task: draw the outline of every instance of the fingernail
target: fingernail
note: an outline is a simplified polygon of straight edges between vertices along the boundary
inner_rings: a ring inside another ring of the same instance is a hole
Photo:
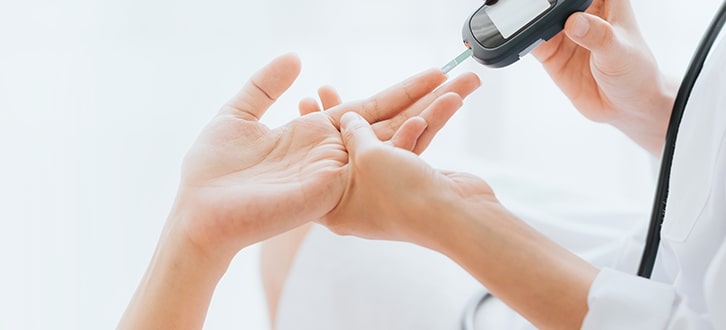
[[[579,14],[575,18],[573,26],[571,32],[573,36],[578,37],[583,37],[589,32],[590,26],[590,25],[588,21],[583,15]]]

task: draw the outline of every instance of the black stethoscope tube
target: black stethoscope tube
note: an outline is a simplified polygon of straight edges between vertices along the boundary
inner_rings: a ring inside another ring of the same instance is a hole
[[[706,59],[726,20],[726,2],[724,2],[701,41],[697,50],[692,59],[688,70],[680,86],[673,108],[666,136],[665,145],[661,162],[660,173],[645,246],[638,271],[638,276],[650,279],[656,259],[660,240],[660,233],[665,214],[669,188],[670,175],[678,132],[685,109],[697,79],[705,63]]]
[[[726,21],[726,0],[721,6],[717,14],[711,23],[707,32],[700,42],[696,52],[691,60],[689,68],[681,84],[675,100],[666,135],[666,139],[660,169],[658,185],[656,191],[646,242],[638,271],[638,276],[650,278],[655,263],[660,242],[660,232],[665,215],[670,176],[678,131],[687,104],[697,79],[701,72],[707,57]],[[462,330],[474,330],[476,312],[485,301],[493,297],[490,293],[485,291],[477,294],[473,297],[465,309],[462,319]]]

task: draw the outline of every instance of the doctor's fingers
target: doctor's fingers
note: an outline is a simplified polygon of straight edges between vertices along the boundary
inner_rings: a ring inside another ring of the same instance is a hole
[[[340,120],[341,132],[343,143],[349,153],[351,158],[355,158],[357,154],[375,147],[380,147],[383,143],[378,139],[369,123],[360,115],[354,112],[348,112],[343,115]]]
[[[630,1],[632,0],[595,0],[585,12],[602,18],[614,25],[618,25],[629,28],[636,27],[637,25],[635,16]]]
[[[260,70],[255,73],[252,77],[236,95],[221,109],[220,113],[228,113],[245,120],[259,120],[265,112],[291,85],[300,73],[301,65],[299,58],[293,54],[285,54],[274,59]]]
[[[593,58],[599,69],[607,73],[617,73],[630,66],[632,61],[631,55],[636,52],[648,52],[648,50],[643,48],[645,44],[637,28],[628,30],[612,24],[599,17],[583,13],[577,13],[570,16],[565,25],[565,32],[572,41],[591,52]]]

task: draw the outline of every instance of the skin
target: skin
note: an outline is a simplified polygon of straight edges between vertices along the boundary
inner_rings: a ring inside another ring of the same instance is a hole
[[[177,196],[148,269],[118,326],[122,329],[198,329],[202,327],[214,289],[236,253],[247,246],[300,226],[310,219],[321,218],[337,206],[346,188],[349,173],[348,156],[339,131],[339,121],[344,112],[357,111],[374,123],[377,136],[393,147],[411,146],[411,150],[429,143],[437,131],[462,104],[462,96],[453,92],[460,86],[479,86],[475,75],[464,75],[439,88],[446,78],[440,70],[426,71],[365,100],[338,105],[327,110],[302,116],[279,128],[270,129],[258,121],[279,96],[290,86],[300,72],[300,62],[295,55],[285,55],[274,60],[256,74],[232,100],[227,103],[205,128],[184,159],[181,180]]]
[[[261,275],[266,297],[271,328],[275,329],[277,310],[281,293],[299,248],[311,227],[311,222],[265,241],[261,245]],[[329,110],[341,104],[341,98],[332,86],[323,86],[317,91],[320,102],[313,98],[304,98],[299,105],[299,111],[301,116]],[[428,125],[423,134],[417,141],[403,141],[399,140],[391,141],[394,145],[410,150],[417,154],[422,153],[429,144],[434,133],[440,130],[453,113],[453,112],[437,117],[424,117]],[[454,93],[462,97],[466,97],[480,85],[478,78],[472,74],[465,74],[460,77],[442,86],[430,96],[426,96],[422,105],[428,103],[433,98],[444,93]],[[373,128],[378,136],[387,136],[384,124],[372,124]],[[309,220],[314,221],[319,218]]]
[[[587,292],[597,272],[595,268],[539,234],[502,207],[485,181],[466,174],[436,172],[409,154],[382,146],[363,128],[365,121],[347,118],[352,123],[342,130],[351,155],[352,174],[342,204],[320,221],[338,233],[371,238],[409,241],[444,253],[465,268],[495,294],[539,328],[579,328],[587,312]],[[639,30],[629,0],[595,0],[586,13],[574,13],[566,23],[564,31],[534,50],[533,54],[575,107],[588,119],[613,125],[654,156],[660,156],[678,84],[661,73]],[[284,241],[299,246],[305,233],[297,232],[262,247],[265,251]],[[277,293],[283,288],[286,275],[278,274]],[[441,214],[440,210],[457,210],[458,214]],[[287,256],[293,261],[295,251],[289,250]],[[276,269],[284,269],[284,261],[279,261]],[[395,169],[384,165],[396,163]],[[270,271],[263,266],[263,276]],[[410,191],[423,192],[411,196]],[[276,292],[267,290],[268,297]],[[377,162],[365,162],[369,157]]]
[[[347,189],[339,206],[320,221],[338,234],[409,242],[441,252],[469,271],[494,294],[512,307],[539,328],[566,329],[579,328],[587,310],[587,295],[590,285],[597,274],[597,269],[536,231],[502,207],[491,188],[482,179],[463,173],[437,171],[410,152],[387,145],[379,141],[366,121],[353,113],[344,115],[342,121],[343,139],[350,156],[351,173]]]
[[[597,269],[545,238],[503,208],[485,181],[466,174],[435,171],[416,157],[461,103],[468,89],[478,86],[477,78],[469,74],[435,90],[446,79],[439,70],[428,71],[363,101],[333,106],[323,112],[303,103],[305,115],[277,129],[270,129],[257,122],[270,105],[288,88],[300,71],[299,60],[289,55],[277,59],[261,71],[220,112],[205,129],[184,160],[180,188],[151,263],[118,328],[198,328],[202,326],[213,290],[238,250],[316,219],[336,232],[370,238],[408,241],[442,252],[463,266],[500,298],[540,328],[579,328],[587,311],[586,297]],[[565,32],[534,52],[555,81],[586,117],[614,125],[654,154],[659,153],[674,92],[658,70],[637,29],[627,0],[596,1],[588,14],[576,14],[568,20]],[[337,104],[328,96],[323,96],[323,106]],[[577,21],[579,17],[589,24],[585,30]]]
[[[662,74],[637,25],[629,0],[595,0],[585,13],[575,13],[567,20],[564,31],[534,50],[532,54],[539,60],[553,80],[581,113],[589,119],[616,127],[653,155],[660,156],[678,84],[674,79],[666,77]]]

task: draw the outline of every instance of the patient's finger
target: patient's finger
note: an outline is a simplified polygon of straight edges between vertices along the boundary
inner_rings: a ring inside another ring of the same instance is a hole
[[[334,88],[330,86],[322,86],[318,91],[318,95],[322,104],[324,110],[327,110],[336,106],[342,103],[340,96]]]
[[[313,98],[305,98],[300,101],[298,106],[300,115],[303,116],[312,113],[321,111],[321,109],[317,101]]]
[[[297,77],[301,69],[300,59],[295,54],[286,54],[274,59],[268,64],[252,76],[252,77],[238,93],[222,108],[222,112],[227,112],[246,120],[258,120],[264,113],[291,85]]]

